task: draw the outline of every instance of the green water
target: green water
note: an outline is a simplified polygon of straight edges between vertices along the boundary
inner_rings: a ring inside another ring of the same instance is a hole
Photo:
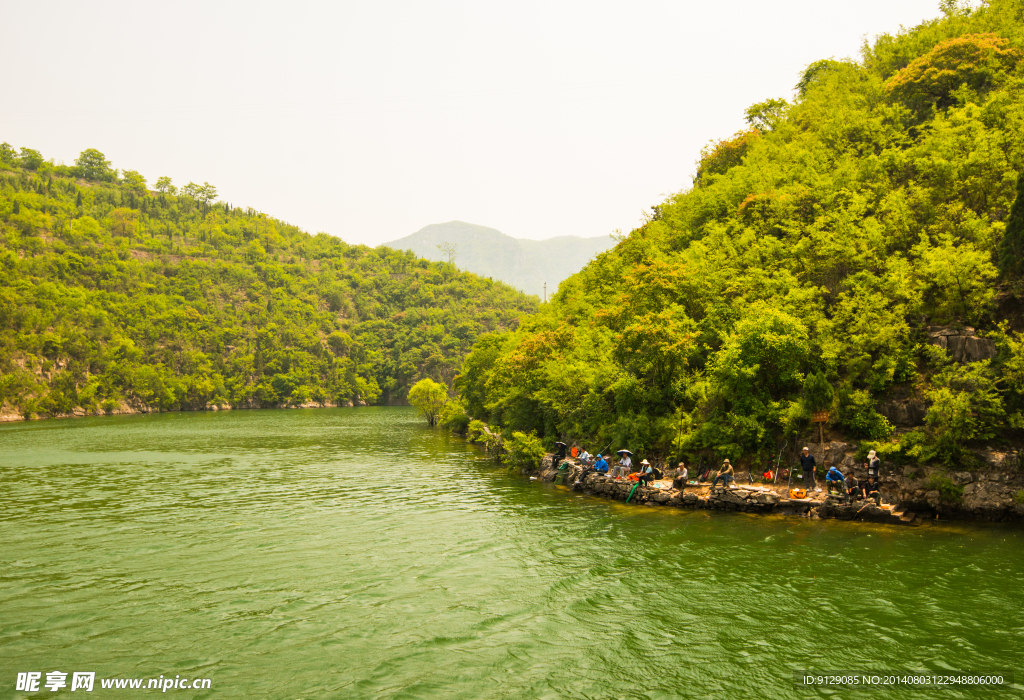
[[[504,474],[470,446],[424,425],[407,409],[362,408],[116,417],[41,422],[0,427],[0,699],[26,696],[14,688],[20,671],[94,671],[100,677],[210,677],[211,690],[167,690],[167,697],[391,698],[960,697],[1017,697],[1024,686],[1024,539],[1015,528],[946,525],[905,528],[624,506]],[[1016,671],[1018,686],[1001,690],[795,690],[791,670],[800,669]],[[90,694],[42,691],[33,697],[139,696],[158,691],[99,689]]]

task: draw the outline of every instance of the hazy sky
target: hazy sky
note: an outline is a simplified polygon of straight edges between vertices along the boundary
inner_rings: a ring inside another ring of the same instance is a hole
[[[862,39],[939,15],[938,0],[826,0],[627,2],[274,2],[17,2],[0,1],[4,67],[0,75],[0,140],[41,150],[45,157],[71,163],[84,148],[97,147],[119,168],[140,170],[150,181],[167,174],[180,186],[191,180],[215,184],[225,202],[254,207],[303,228],[373,245],[409,234],[425,225],[456,219],[491,226],[516,237],[593,236],[635,228],[644,209],[690,184],[699,150],[709,139],[726,137],[743,127],[743,108],[769,97],[789,97],[802,69],[815,59],[858,55]]]

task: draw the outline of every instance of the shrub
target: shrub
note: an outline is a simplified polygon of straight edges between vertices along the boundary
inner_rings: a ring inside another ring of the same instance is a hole
[[[467,437],[472,442],[486,442],[487,434],[485,430],[485,425],[482,421],[473,419],[469,422],[467,428]]]
[[[965,457],[967,446],[972,442],[991,439],[1005,417],[1002,400],[990,371],[988,361],[950,367],[935,378],[933,386],[926,394],[931,404],[926,415],[925,420],[929,428],[930,446],[934,456],[947,465],[958,463]]]
[[[447,403],[442,410],[439,419],[440,424],[452,432],[462,435],[466,433],[471,419],[466,413],[461,400],[454,400]]]
[[[942,500],[952,502],[956,502],[962,499],[964,488],[955,484],[948,476],[938,473],[932,473],[925,483],[930,489],[939,491]]]
[[[860,438],[875,440],[882,440],[889,437],[892,433],[892,427],[887,418],[878,413],[874,407],[874,403],[869,393],[865,390],[845,391],[840,398],[839,423],[845,427],[852,436]]]
[[[541,439],[537,437],[535,433],[524,433],[520,431],[514,431],[509,439],[505,441],[506,453],[503,460],[511,466],[522,468],[529,468],[536,469],[545,453]]]
[[[891,441],[867,441],[860,444],[857,451],[856,459],[859,461],[866,461],[868,452],[875,449],[877,457],[884,463],[895,464],[902,464],[906,462],[906,445],[904,441],[894,439]]]

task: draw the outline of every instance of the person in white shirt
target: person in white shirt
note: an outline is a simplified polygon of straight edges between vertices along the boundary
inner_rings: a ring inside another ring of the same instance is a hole
[[[673,488],[678,489],[683,489],[686,483],[688,476],[688,470],[684,462],[680,462],[674,473],[673,484]]]
[[[611,475],[616,478],[627,476],[632,470],[632,465],[630,457],[628,453],[620,453],[620,459],[617,466],[613,467]]]

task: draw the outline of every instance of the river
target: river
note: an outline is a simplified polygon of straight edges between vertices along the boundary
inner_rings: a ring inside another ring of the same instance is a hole
[[[100,678],[209,678],[210,690],[167,690],[174,698],[577,698],[1018,697],[1024,682],[1024,539],[1015,527],[943,523],[910,528],[620,505],[505,473],[472,446],[425,425],[410,408],[358,408],[169,414],[44,421],[0,427],[0,698],[26,697],[14,687],[18,672],[69,672],[67,688],[32,697],[73,697],[70,672],[96,672],[96,696],[133,697],[145,691],[99,689]],[[1003,689],[810,689],[793,687],[794,669],[1016,671],[1017,686]]]

